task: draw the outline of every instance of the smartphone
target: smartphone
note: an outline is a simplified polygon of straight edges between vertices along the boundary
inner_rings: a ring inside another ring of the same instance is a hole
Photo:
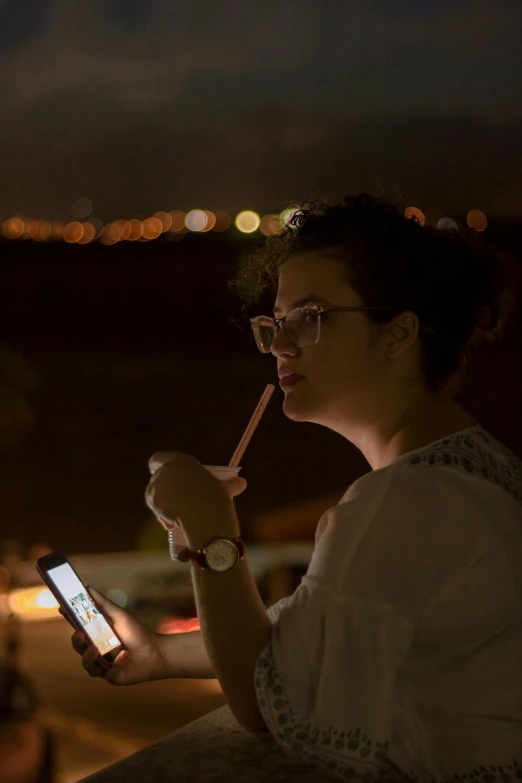
[[[66,557],[62,553],[54,552],[38,559],[35,564],[37,570],[43,580],[53,594],[73,625],[84,633],[89,640],[98,648],[99,652],[97,659],[103,668],[108,669],[121,650],[126,649],[109,624],[107,620],[96,606],[87,589]]]

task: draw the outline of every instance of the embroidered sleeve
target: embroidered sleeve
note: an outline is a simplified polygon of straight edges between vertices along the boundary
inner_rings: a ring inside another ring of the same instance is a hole
[[[390,607],[368,603],[303,583],[281,608],[273,628],[271,640],[258,658],[255,671],[255,686],[261,712],[268,728],[278,743],[289,752],[305,756],[331,772],[349,778],[373,781],[385,772],[389,775],[400,774],[387,756],[392,729],[397,672],[409,648],[412,636],[412,626]]]

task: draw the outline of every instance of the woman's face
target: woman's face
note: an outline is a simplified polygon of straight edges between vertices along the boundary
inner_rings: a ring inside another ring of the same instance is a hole
[[[371,421],[392,380],[391,373],[396,371],[396,362],[387,361],[388,341],[368,322],[364,312],[356,311],[327,312],[321,316],[321,332],[319,341],[314,345],[298,348],[290,342],[283,326],[274,340],[272,352],[277,359],[279,375],[283,368],[304,377],[293,385],[283,387],[285,397],[283,410],[290,419],[318,423],[340,432],[348,421],[361,424],[365,421]],[[275,317],[282,317],[298,306],[309,304],[328,304],[340,306],[362,306],[361,299],[345,280],[343,264],[316,251],[294,253],[281,268],[277,295],[274,310]]]

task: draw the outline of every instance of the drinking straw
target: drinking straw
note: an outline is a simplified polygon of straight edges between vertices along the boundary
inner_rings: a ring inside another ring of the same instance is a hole
[[[256,429],[275,388],[273,384],[268,384],[265,389],[251,418],[235,451],[229,464],[229,467],[237,467]]]
[[[235,451],[229,464],[229,467],[237,467],[256,429],[270,399],[275,389],[274,385],[268,384],[263,393]],[[177,553],[172,530],[168,533],[170,558],[173,560],[179,560],[186,563],[188,549],[183,549]]]

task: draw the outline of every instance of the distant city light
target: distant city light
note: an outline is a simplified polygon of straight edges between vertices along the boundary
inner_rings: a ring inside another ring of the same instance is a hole
[[[283,210],[280,214],[280,221],[283,228],[289,228],[295,230],[295,226],[291,225],[288,225],[289,222],[296,213],[300,211],[300,207],[292,206],[294,207],[289,207]]]
[[[486,215],[482,211],[477,209],[473,209],[468,212],[467,219],[468,226],[478,232],[484,231],[487,227],[488,223]]]
[[[131,229],[128,239],[131,241],[135,241],[139,239],[143,234],[143,225],[141,221],[133,217],[129,222]]]
[[[207,223],[204,229],[201,229],[202,232],[207,232],[213,229],[216,223],[216,218],[215,214],[211,211],[207,210],[204,210],[205,215],[206,213],[207,219]]]
[[[3,226],[3,233],[6,238],[11,239],[18,239],[23,235],[24,231],[24,224],[23,220],[17,217],[13,217],[4,221]]]
[[[65,242],[73,244],[79,242],[83,235],[84,229],[82,223],[76,221],[72,221],[65,225],[63,229],[63,238]]]
[[[89,198],[85,197],[81,197],[74,202],[71,207],[71,215],[75,218],[80,219],[84,219],[88,217],[91,213],[93,208],[93,203]]]
[[[214,214],[216,218],[216,222],[213,229],[214,231],[221,232],[227,230],[230,226],[232,222],[231,217],[227,211],[223,210],[215,210]]]
[[[169,212],[171,219],[171,225],[169,230],[173,232],[180,232],[185,230],[185,212],[178,210],[173,210]]]
[[[82,237],[78,240],[78,244],[88,244],[96,238],[96,229],[94,225],[89,222],[85,222],[82,224],[83,228],[83,233]]]
[[[406,218],[410,219],[414,218],[421,225],[425,225],[425,216],[423,212],[418,208],[414,206],[411,206],[406,208],[404,215]]]
[[[252,233],[258,229],[261,221],[259,215],[252,211],[247,210],[238,214],[235,219],[235,224],[239,231],[243,233]]]
[[[185,218],[185,225],[190,231],[197,232],[203,231],[206,227],[209,219],[207,214],[203,210],[195,209],[188,212]]]
[[[153,217],[160,220],[162,227],[162,233],[171,229],[173,221],[172,215],[170,213],[163,211],[159,211],[154,213]]]
[[[451,218],[447,217],[442,217],[437,224],[437,228],[440,230],[457,232],[459,231],[459,227],[457,222]]]

